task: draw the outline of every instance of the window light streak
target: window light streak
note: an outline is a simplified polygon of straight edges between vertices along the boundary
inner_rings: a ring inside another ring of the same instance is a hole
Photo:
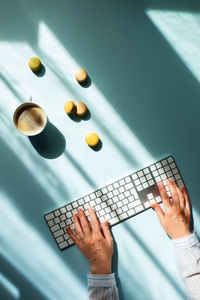
[[[18,288],[6,277],[1,273],[0,274],[0,286],[1,284],[14,299],[20,299],[20,292]]]
[[[13,205],[8,197],[1,191],[0,194],[0,227],[4,229],[0,231],[0,240],[1,238],[0,250],[3,256],[44,295],[49,299],[53,299],[66,300],[66,296],[70,299],[78,299],[82,295],[87,294],[85,289],[71,269],[66,266],[64,262],[59,257],[58,253],[51,249],[51,248],[42,237],[35,228],[28,223],[24,221],[23,216],[18,212],[17,208]],[[75,289],[69,289],[70,283],[77,287]]]
[[[109,103],[104,96],[93,83],[88,89],[81,89],[80,92],[75,92],[79,94],[79,99],[85,98],[89,104],[90,109],[91,108],[94,119],[98,119],[104,126],[107,130],[125,150],[132,157],[138,161],[140,165],[144,165],[145,162],[149,163],[153,161],[153,158],[145,148],[139,140],[129,128],[112,106]],[[61,44],[53,33],[44,22],[40,22],[39,27],[38,46],[43,52],[48,57],[55,63],[56,67],[69,84],[74,88],[75,84],[74,73],[80,66]],[[97,129],[102,130],[93,120],[89,120]],[[120,160],[126,160],[125,154]],[[100,121],[100,117],[98,116],[102,116],[103,120]],[[127,163],[127,160],[126,163],[130,165],[130,159]],[[121,142],[121,137],[123,137],[123,142]],[[117,149],[112,149],[116,152]],[[115,128],[113,131],[113,125]],[[78,154],[76,158],[78,159]]]
[[[189,12],[175,11],[167,11],[147,9],[146,13],[151,20],[158,29],[169,43],[185,64],[190,70],[197,79],[199,82],[200,80],[200,34],[199,36],[200,28],[200,13]]]

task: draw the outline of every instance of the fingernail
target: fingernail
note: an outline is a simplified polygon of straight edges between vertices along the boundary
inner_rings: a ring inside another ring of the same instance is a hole
[[[69,227],[66,227],[65,230],[68,231],[69,229]]]

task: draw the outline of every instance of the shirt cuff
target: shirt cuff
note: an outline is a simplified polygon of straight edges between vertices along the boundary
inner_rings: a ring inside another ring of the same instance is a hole
[[[176,239],[172,240],[173,243],[176,249],[181,250],[185,250],[191,248],[199,243],[199,239],[196,234],[195,232],[192,233],[182,238],[178,239]]]
[[[87,275],[88,282],[88,286],[93,287],[114,287],[112,286],[116,285],[115,279],[115,275],[114,273],[102,275],[97,275],[89,273]]]

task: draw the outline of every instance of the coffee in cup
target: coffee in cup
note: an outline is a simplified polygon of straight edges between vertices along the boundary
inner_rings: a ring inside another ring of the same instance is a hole
[[[21,105],[15,110],[13,118],[13,121],[16,127],[19,131],[25,135],[29,136],[33,136],[38,134],[42,132],[45,127],[47,122],[47,118],[46,114],[42,108],[38,105],[34,103],[30,102],[26,102]]]

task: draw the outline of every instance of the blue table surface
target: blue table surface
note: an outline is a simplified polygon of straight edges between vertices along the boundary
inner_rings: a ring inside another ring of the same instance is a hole
[[[8,0],[1,5],[0,16],[1,33],[0,38],[0,226],[0,299],[78,299],[87,299],[87,280],[86,275],[90,265],[75,246],[63,251],[59,250],[44,220],[44,214],[154,162],[170,154],[174,156],[189,191],[193,209],[195,228],[198,233],[200,204],[198,191],[200,162],[199,151],[200,66],[200,45],[199,32],[200,24],[199,5],[194,0],[186,1],[91,1],[52,1]],[[183,284],[179,276],[175,261],[173,245],[161,227],[153,210],[150,209],[112,228],[115,243],[113,261],[113,266],[121,299],[131,299],[176,300],[185,299]],[[48,129],[42,138],[30,139],[18,132],[12,122],[13,113],[19,104],[25,102],[27,93],[32,95],[33,101],[42,106],[48,116]],[[87,103],[90,113],[87,120],[70,119],[65,113],[63,107],[66,100],[81,101]],[[95,152],[85,144],[84,138],[88,132],[97,132],[102,142],[102,148]],[[74,77],[74,72],[81,67],[86,68],[92,83],[86,87],[79,86]],[[36,76],[28,67],[27,61],[33,56],[39,56],[44,66],[42,76]]]

